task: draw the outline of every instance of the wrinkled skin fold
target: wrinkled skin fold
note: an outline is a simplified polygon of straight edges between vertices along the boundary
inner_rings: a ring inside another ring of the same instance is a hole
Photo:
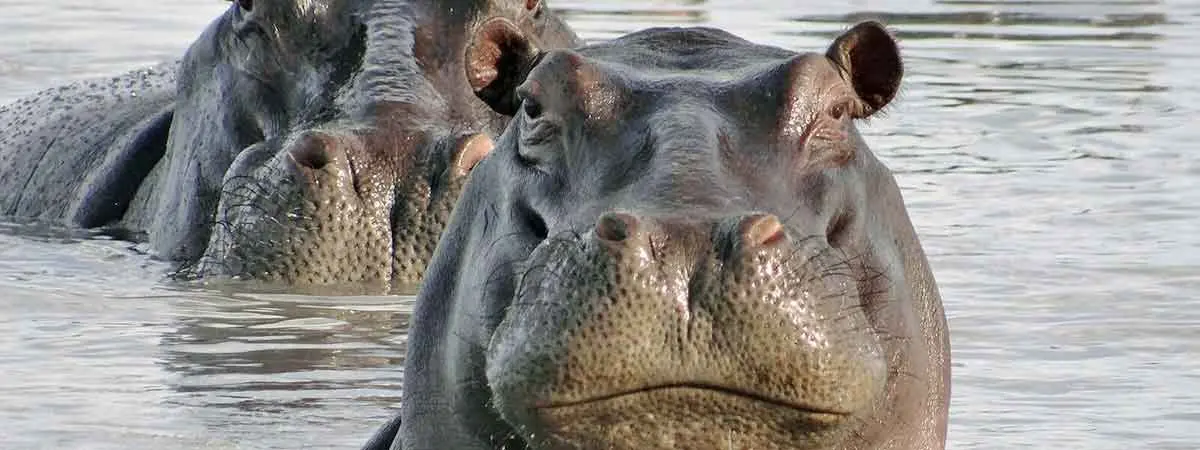
[[[364,285],[375,291],[418,283],[469,171],[491,151],[491,140],[509,120],[477,99],[463,70],[463,51],[481,23],[497,19],[523,31],[541,46],[556,48],[576,45],[576,36],[539,0],[238,0],[203,32],[177,64],[47,91],[0,110],[10,132],[0,140],[0,215],[35,218],[91,228],[105,227],[144,232],[156,255],[180,264],[179,277],[253,279],[290,286]]]
[[[661,449],[686,448],[821,449],[943,449],[949,391],[949,339],[938,290],[892,174],[872,153],[854,126],[889,105],[900,85],[903,68],[897,44],[880,23],[867,22],[848,29],[822,53],[801,53],[752,43],[710,28],[648,29],[604,43],[567,50],[542,50],[514,26],[485,23],[467,48],[467,72],[477,95],[499,112],[515,115],[490,156],[474,170],[428,270],[409,333],[401,413],[370,441],[366,448],[441,449]]]

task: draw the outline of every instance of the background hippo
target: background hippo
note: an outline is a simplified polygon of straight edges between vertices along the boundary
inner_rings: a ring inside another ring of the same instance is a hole
[[[5,132],[0,138],[0,215],[29,217],[87,227],[111,227],[145,232],[156,254],[181,263],[184,275],[221,274],[299,284],[363,283],[386,286],[417,283],[461,187],[462,176],[492,148],[488,134],[498,133],[506,120],[475,98],[463,73],[462,56],[466,40],[483,20],[503,19],[542,45],[557,47],[576,44],[575,35],[538,0],[404,0],[238,0],[208,27],[179,63],[138,71],[105,81],[91,81],[46,91],[0,110]]]
[[[870,117],[890,102],[901,83],[902,64],[895,42],[878,23],[864,22],[838,37],[825,54],[803,54],[751,43],[712,28],[651,29],[578,50],[541,51],[518,29],[504,22],[489,22],[468,51],[470,77],[480,96],[500,112],[516,114],[492,155],[475,170],[431,264],[412,320],[400,417],[367,444],[405,449],[578,448],[740,448],[934,449],[944,447],[950,372],[948,335],[938,290],[894,179],[861,139],[852,121]]]

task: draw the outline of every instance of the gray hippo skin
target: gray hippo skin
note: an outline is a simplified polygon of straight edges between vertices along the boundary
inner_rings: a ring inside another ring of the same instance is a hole
[[[853,124],[887,106],[900,85],[903,65],[895,42],[881,25],[866,21],[837,38],[823,55],[757,45],[713,28],[652,29],[577,50],[541,51],[517,29],[499,22],[486,25],[468,50],[468,70],[479,95],[500,112],[516,115],[489,156],[475,168],[426,274],[410,330],[400,415],[373,437],[367,448],[447,449],[942,449],[945,441],[950,377],[948,333],[937,287],[892,174],[870,151]]]
[[[181,275],[253,278],[293,285],[359,284],[393,286],[418,283],[468,172],[492,147],[491,139],[508,120],[475,97],[463,68],[463,52],[476,27],[488,20],[504,20],[542,45],[558,48],[578,45],[575,35],[539,0],[238,0],[206,29],[179,63],[133,73],[102,82],[91,81],[44,92],[0,110],[6,131],[0,140],[0,216],[29,217],[81,226],[144,231],[156,255],[181,263]]]

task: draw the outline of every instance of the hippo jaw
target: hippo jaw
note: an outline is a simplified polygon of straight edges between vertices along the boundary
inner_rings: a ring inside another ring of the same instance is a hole
[[[762,448],[826,448],[829,442],[848,442],[886,394],[887,366],[877,333],[869,327],[865,307],[881,299],[864,299],[859,289],[873,281],[862,277],[864,269],[831,248],[822,236],[793,240],[790,236],[808,236],[784,229],[773,215],[752,214],[729,226],[657,227],[622,213],[602,216],[595,230],[576,240],[566,237],[547,240],[532,253],[511,306],[493,335],[488,351],[488,382],[501,417],[518,426],[534,448]],[[622,220],[618,234],[607,228]]]

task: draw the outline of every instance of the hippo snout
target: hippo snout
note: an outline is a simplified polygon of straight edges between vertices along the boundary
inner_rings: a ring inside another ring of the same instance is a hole
[[[357,184],[354,158],[358,160],[358,165],[363,165],[364,141],[358,134],[351,131],[334,132],[309,130],[301,133],[284,146],[284,165],[312,200],[318,200],[320,189],[341,186],[348,194]]]
[[[601,214],[589,232],[570,234],[578,239],[550,237],[534,251],[516,297],[489,346],[488,378],[499,411],[511,423],[534,424],[545,428],[533,435],[552,436],[546,445],[590,448],[606,441],[658,442],[664,448],[719,448],[722,427],[739,430],[738,441],[794,436],[825,437],[842,429],[838,425],[865,412],[883,389],[887,368],[880,345],[863,332],[866,320],[855,278],[848,275],[850,262],[823,239],[788,229],[775,214],[749,213],[702,221],[670,219],[617,211]]]
[[[444,137],[401,138],[378,127],[356,126],[302,131],[285,140],[260,144],[229,172],[218,217],[220,223],[208,246],[211,256],[200,262],[199,272],[239,274],[266,281],[281,281],[291,284],[321,286],[363,285],[402,289],[417,283],[469,172],[493,149],[492,139],[483,133]],[[428,158],[415,158],[419,153],[429,153]]]

